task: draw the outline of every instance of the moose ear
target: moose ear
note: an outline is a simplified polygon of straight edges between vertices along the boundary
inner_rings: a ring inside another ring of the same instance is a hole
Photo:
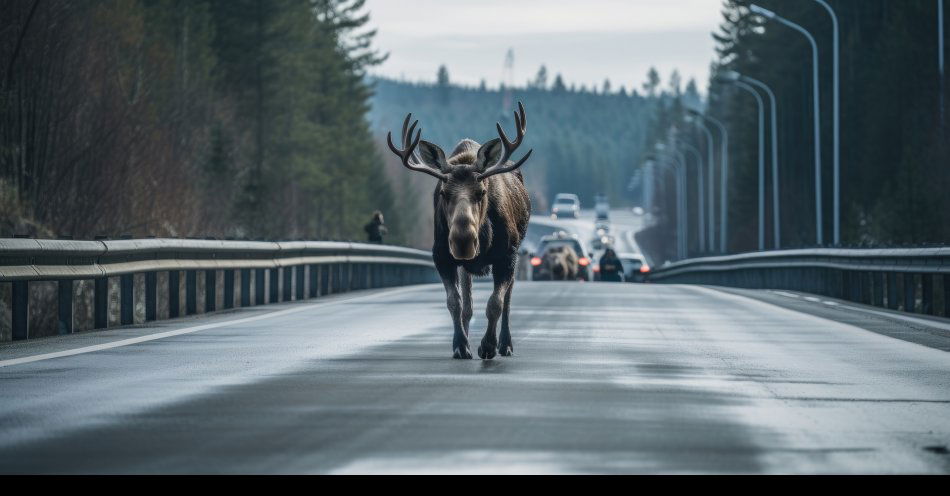
[[[500,139],[498,137],[487,142],[480,147],[477,153],[476,165],[483,171],[489,167],[496,164],[503,150]]]
[[[424,164],[435,167],[444,172],[448,169],[448,167],[444,152],[439,146],[424,140],[420,140],[418,147],[419,154]]]

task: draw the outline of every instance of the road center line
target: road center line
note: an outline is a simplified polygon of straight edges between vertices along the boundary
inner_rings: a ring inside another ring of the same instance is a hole
[[[0,367],[5,367],[70,356],[106,350],[176,336],[193,333],[205,330],[252,322],[297,313],[316,308],[363,300],[395,295],[407,292],[419,290],[428,285],[417,285],[408,287],[385,291],[326,302],[319,302],[244,318],[194,326],[162,332],[100,344],[61,351],[41,354],[0,361]]]

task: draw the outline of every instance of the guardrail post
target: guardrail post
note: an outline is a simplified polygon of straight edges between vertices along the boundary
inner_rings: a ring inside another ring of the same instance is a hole
[[[251,284],[250,283],[251,273],[251,269],[241,269],[241,307],[246,307],[250,306],[251,302],[250,293]]]
[[[854,291],[853,284],[852,271],[842,271],[842,295],[843,299],[849,300],[853,301],[853,297]]]
[[[307,280],[306,275],[306,265],[300,265],[296,267],[296,275],[295,279],[296,285],[295,292],[295,296],[297,300],[303,300],[305,296],[305,288]]]
[[[74,331],[73,312],[73,292],[74,284],[72,280],[60,280],[58,283],[58,334],[70,334]]]
[[[101,329],[108,327],[108,316],[109,298],[108,291],[109,283],[108,276],[94,279],[94,328]]]
[[[283,301],[291,301],[293,293],[292,291],[293,275],[293,267],[288,266],[284,267],[283,274],[283,286],[282,297]]]
[[[933,292],[933,278],[931,274],[921,274],[922,300],[921,314],[934,315]]]
[[[28,339],[29,333],[29,281],[12,281],[11,307],[12,316],[12,340],[23,340]]]
[[[844,293],[844,272],[836,269],[828,269],[829,273],[829,296],[836,298],[843,299],[842,297]]]
[[[120,276],[120,325],[130,325],[134,323],[134,298],[133,294],[134,278],[134,274],[124,274]]]
[[[884,307],[884,273],[876,272],[872,274],[873,278],[873,292],[872,305],[880,307]]]
[[[944,298],[943,317],[950,317],[950,275],[943,275],[943,294]]]
[[[205,274],[205,312],[212,312],[216,310],[216,271],[212,269],[204,270]]]
[[[180,272],[176,270],[168,271],[168,294],[169,318],[176,318],[180,316]]]
[[[157,319],[157,272],[147,272],[144,274],[145,280],[145,321],[153,321]]]
[[[326,264],[321,266],[321,288],[320,295],[322,296],[332,294],[333,288],[332,284],[333,270],[333,264]]]
[[[309,298],[316,298],[319,294],[320,266],[316,264],[309,265],[309,292],[308,294]]]
[[[223,309],[232,309],[234,306],[234,289],[235,291],[234,281],[235,271],[231,269],[224,270],[224,294]]]
[[[906,273],[903,275],[904,293],[904,311],[910,313],[914,313],[916,309],[915,308],[916,289],[915,274]]]
[[[342,284],[343,278],[343,264],[333,264],[332,267],[333,268],[332,289],[333,293],[339,293],[343,292],[343,288]]]
[[[261,305],[265,303],[265,297],[266,291],[265,287],[266,271],[265,269],[255,269],[255,305]]]
[[[862,271],[857,273],[860,281],[860,290],[858,303],[867,304],[871,298],[871,294],[872,290],[870,273]]]
[[[895,272],[889,272],[887,275],[887,307],[896,311],[899,307],[897,276]]]
[[[196,270],[185,270],[186,278],[185,288],[186,290],[186,312],[189,316],[197,313],[197,277]]]
[[[275,303],[279,302],[279,272],[280,272],[278,268],[273,268],[269,270],[270,274],[270,279],[269,283],[270,295],[270,299],[269,303]]]

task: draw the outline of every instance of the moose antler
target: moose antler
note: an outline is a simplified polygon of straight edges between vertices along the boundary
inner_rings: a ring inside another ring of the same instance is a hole
[[[387,133],[387,139],[390,150],[401,159],[403,165],[407,168],[411,170],[428,174],[441,180],[445,180],[446,176],[435,168],[426,164],[414,161],[414,153],[421,139],[421,127],[416,133],[414,139],[410,139],[419,120],[414,121],[410,127],[409,124],[412,115],[410,112],[405,119],[402,128],[402,134],[401,143],[404,149],[400,150],[395,147],[392,140],[391,132]]]
[[[495,164],[489,167],[478,176],[478,180],[482,180],[493,175],[513,171],[522,166],[530,156],[533,150],[531,150],[519,161],[510,165],[505,165],[513,153],[522,143],[526,129],[526,115],[523,105],[520,101],[518,104],[518,111],[514,112],[516,127],[516,137],[514,142],[510,141],[499,122],[495,124],[501,141],[504,148],[503,154]]]

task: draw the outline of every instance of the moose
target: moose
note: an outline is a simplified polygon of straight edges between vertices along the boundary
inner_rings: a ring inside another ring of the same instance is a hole
[[[569,281],[577,279],[577,275],[578,257],[574,249],[566,245],[554,246],[550,248],[544,253],[542,266],[548,274],[551,280],[558,280]]]
[[[433,193],[434,225],[433,259],[446,291],[447,306],[454,325],[453,357],[457,359],[472,359],[469,341],[469,325],[473,313],[472,290],[472,277],[492,274],[494,287],[486,308],[487,329],[477,350],[480,359],[493,359],[496,354],[512,356],[513,347],[509,323],[510,304],[519,247],[526,234],[531,209],[529,196],[519,169],[530,157],[532,149],[517,162],[509,160],[523,141],[526,129],[525,107],[519,102],[515,112],[516,138],[511,142],[500,124],[495,123],[499,136],[481,145],[470,139],[460,141],[448,158],[439,146],[421,139],[421,127],[412,137],[419,120],[410,124],[412,114],[407,115],[402,127],[402,150],[394,145],[391,132],[387,134],[388,147],[399,157],[406,168],[436,177],[439,181]],[[496,324],[501,318],[501,331],[496,337]]]

